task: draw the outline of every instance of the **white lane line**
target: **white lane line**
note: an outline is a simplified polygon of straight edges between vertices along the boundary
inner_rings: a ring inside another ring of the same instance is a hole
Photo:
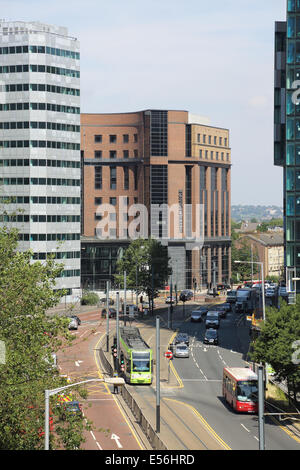
[[[252,432],[248,429],[247,429],[246,425],[245,427],[244,424],[240,423],[243,428],[249,433]]]
[[[96,441],[96,445],[98,446],[99,450],[103,450],[99,443]]]
[[[91,434],[94,440],[96,441],[96,438],[93,432],[94,431],[90,431]]]

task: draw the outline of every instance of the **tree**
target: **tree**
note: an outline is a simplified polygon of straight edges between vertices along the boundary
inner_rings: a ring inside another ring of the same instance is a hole
[[[64,341],[69,341],[70,337],[68,330],[69,320],[63,317],[45,315],[46,310],[57,304],[62,294],[54,290],[55,280],[63,269],[63,265],[57,265],[51,257],[44,262],[31,262],[32,255],[30,251],[18,252],[18,230],[4,228],[0,228],[0,339],[5,347],[5,360],[0,363],[0,449],[23,450],[35,450],[43,448],[44,410],[44,390],[66,385],[66,380],[59,376],[58,370],[53,365],[52,353],[55,353]],[[55,429],[56,433],[51,435],[51,446],[70,449],[78,446],[83,442],[82,421],[78,422],[70,421]],[[54,422],[61,422],[61,407],[57,406],[57,397],[53,397],[51,405],[51,415]],[[72,441],[66,433],[67,428],[73,431]]]
[[[300,391],[300,374],[299,361],[294,359],[295,355],[295,348],[293,347],[300,338],[300,296],[297,296],[296,305],[288,305],[284,300],[280,304],[280,309],[273,307],[266,308],[266,320],[262,327],[259,335],[253,344],[253,351],[251,354],[251,359],[257,362],[263,362],[271,365],[275,372],[275,378],[281,381],[286,381],[289,392],[293,392],[295,403],[297,400],[297,395]]]
[[[251,279],[252,266],[251,265],[251,247],[247,243],[245,239],[241,241],[237,238],[232,239],[232,249],[231,253],[232,265],[232,277],[235,282]],[[256,250],[253,250],[253,262],[258,262],[259,258]],[[256,274],[258,271],[258,265],[254,263],[253,266],[253,274]],[[242,263],[238,264],[234,262],[239,260],[240,261],[245,261],[248,263]]]
[[[158,241],[154,239],[140,239],[140,238],[131,242],[131,243],[124,253],[122,258],[118,260],[117,267],[117,273],[114,280],[122,287],[124,286],[124,271],[126,271],[126,275],[127,287],[139,293],[145,291],[153,307],[153,299],[157,296],[159,289],[165,286],[171,273],[171,269],[169,266],[169,260],[167,248]]]

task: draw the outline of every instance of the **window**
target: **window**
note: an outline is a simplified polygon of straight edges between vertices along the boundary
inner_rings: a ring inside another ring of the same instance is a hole
[[[110,197],[110,204],[114,206],[118,205],[117,204],[117,198],[115,197]]]
[[[116,143],[117,141],[117,136],[115,135],[109,135],[109,142],[112,143]]]
[[[117,152],[116,150],[112,150],[109,152],[110,158],[114,159],[117,158]]]
[[[129,135],[128,134],[124,134],[123,137],[123,143],[128,143],[129,141]]]
[[[94,138],[95,143],[102,143],[102,135],[95,135]]]
[[[95,151],[94,153],[94,157],[97,158],[102,158],[102,151]]]
[[[98,166],[96,167],[95,168],[95,189],[102,189],[102,166]]]
[[[127,150],[123,150],[123,157],[125,158],[129,158],[129,151]]]
[[[127,190],[129,189],[129,171],[128,167],[124,167],[123,169],[124,173],[124,189]]]
[[[204,133],[203,138],[203,143],[206,143],[206,136]]]
[[[110,189],[114,190],[117,189],[117,170],[116,166],[112,166],[110,169]]]
[[[134,141],[135,143],[138,142],[138,134],[134,134]]]

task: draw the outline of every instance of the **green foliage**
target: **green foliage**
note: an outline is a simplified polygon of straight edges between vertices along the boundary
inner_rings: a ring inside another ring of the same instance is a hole
[[[65,379],[59,376],[58,371],[53,365],[52,353],[58,350],[63,341],[69,341],[70,337],[68,330],[69,319],[56,316],[51,317],[45,314],[46,310],[56,305],[60,298],[61,294],[52,290],[55,286],[55,280],[63,269],[62,265],[56,265],[53,259],[49,259],[44,262],[31,262],[32,252],[18,252],[18,231],[1,228],[0,236],[0,339],[5,345],[6,354],[4,364],[0,364],[0,449],[21,450],[42,449],[44,444],[44,389],[52,389],[66,384]],[[57,397],[53,397],[51,404],[53,420],[59,419],[59,409],[56,405]],[[73,432],[77,437],[76,446],[82,438],[81,426],[73,426]],[[55,438],[63,444],[58,432]],[[56,446],[52,432],[52,446]]]
[[[99,297],[96,293],[92,292],[84,292],[82,297],[81,300],[81,304],[84,305],[97,305],[99,301]]]
[[[290,389],[295,395],[300,392],[300,369],[299,364],[296,364],[294,359],[295,350],[293,347],[294,342],[300,339],[300,298],[298,295],[296,305],[289,305],[282,300],[279,311],[276,307],[266,309],[266,321],[262,328],[259,336],[253,344],[253,351],[250,358],[255,361],[270,364],[276,373],[276,378],[281,381],[286,380]]]
[[[232,239],[232,249],[231,253],[232,265],[232,277],[234,282],[238,282],[251,279],[251,247],[247,244],[245,240],[240,242],[238,238]],[[257,262],[259,259],[257,252],[254,248],[253,250],[253,261]],[[255,276],[259,270],[258,265],[253,263],[253,275]],[[235,261],[246,261],[246,263],[235,263]]]
[[[115,275],[115,280],[122,288],[124,284],[123,274],[126,270],[126,275],[127,287],[136,291],[137,293],[146,292],[150,300],[157,296],[159,289],[163,288],[168,281],[171,271],[167,249],[167,247],[162,246],[161,243],[153,239],[137,239],[130,244],[123,256],[117,263],[117,275]]]

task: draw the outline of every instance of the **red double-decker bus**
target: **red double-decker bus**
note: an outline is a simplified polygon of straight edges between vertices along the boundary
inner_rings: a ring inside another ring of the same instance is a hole
[[[236,412],[258,413],[258,375],[248,368],[236,367],[232,368],[224,368],[223,373],[223,395],[225,399]]]

